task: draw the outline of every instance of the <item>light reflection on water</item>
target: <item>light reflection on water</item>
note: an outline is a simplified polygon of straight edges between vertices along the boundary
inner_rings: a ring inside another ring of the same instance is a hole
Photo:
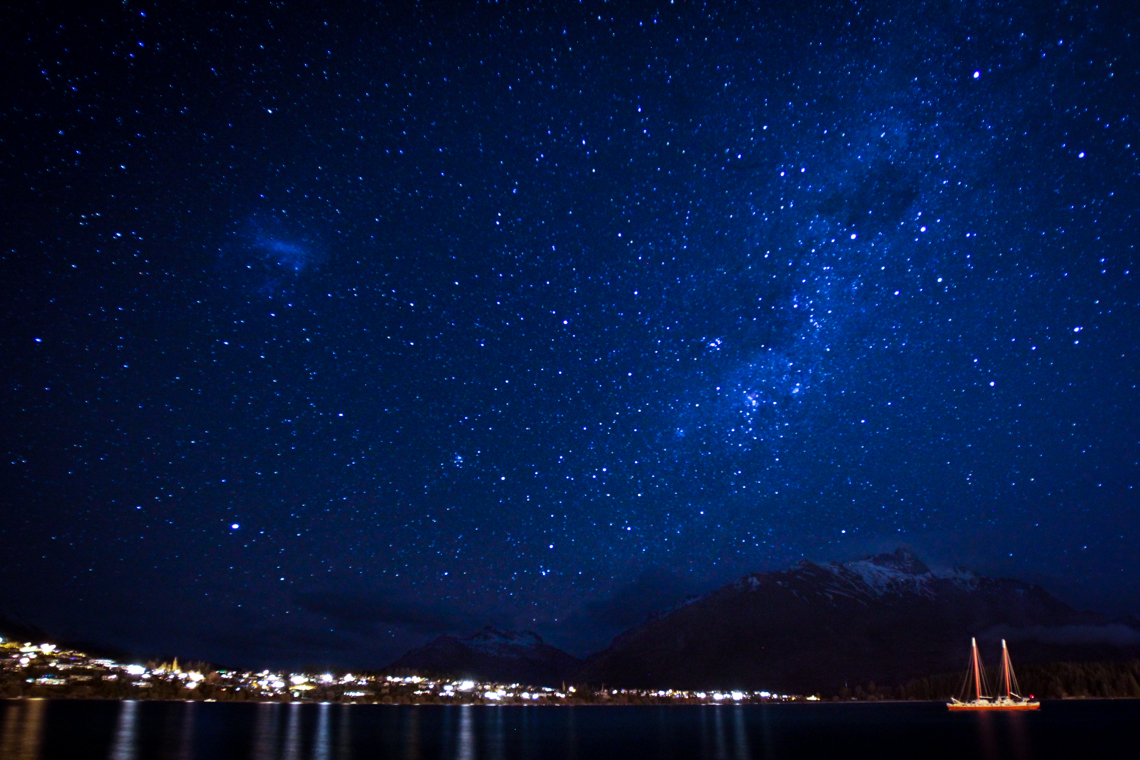
[[[9,702],[0,723],[0,758],[15,760],[39,760],[43,729],[43,719],[46,701],[39,699],[17,702]]]
[[[112,746],[109,756],[109,760],[134,760],[136,756],[137,732],[137,717],[138,703],[132,700],[122,702],[119,713]]]
[[[337,733],[337,760],[350,760],[351,756],[351,728],[350,717],[353,711],[346,709],[340,710],[339,723]]]
[[[273,760],[276,753],[275,740],[277,733],[278,705],[272,704],[259,704],[256,709],[255,736],[252,756],[252,760]]]
[[[1033,757],[1030,747],[1027,722],[1028,717],[1024,712],[1012,711],[999,715],[982,711],[977,715],[978,721],[979,743],[982,748],[984,757],[1007,758],[1014,760],[1029,760]]]
[[[455,754],[456,760],[474,760],[475,755],[474,723],[471,705],[463,705],[459,707],[460,715],[459,737],[457,749]]]
[[[747,728],[744,708],[738,704],[733,706],[712,706],[703,708],[701,715],[701,727],[703,756],[715,760],[749,760],[752,756],[748,750]],[[666,752],[669,745],[666,741],[658,741]],[[662,756],[672,757],[672,752]],[[757,717],[753,712],[753,719]]]
[[[733,724],[734,728],[733,743],[736,758],[743,760],[750,757],[747,736],[745,728],[745,718],[742,706],[738,705],[733,708]]]
[[[330,760],[329,719],[329,711],[330,705],[327,703],[322,703],[319,707],[315,746],[313,752],[312,756],[314,760]]]
[[[196,703],[190,702],[183,713],[177,739],[174,743],[173,750],[167,756],[178,760],[194,760],[194,741],[195,719],[197,712]]]
[[[306,726],[306,706],[295,704],[258,704],[255,710],[249,757],[253,760],[344,760],[351,755],[350,707],[317,704],[315,726]],[[505,760],[508,754],[505,708],[464,706],[444,708],[444,743],[432,755],[459,760]],[[720,760],[746,760],[749,755],[744,709],[738,706],[733,708],[712,707],[701,710],[703,756]],[[10,702],[4,714],[0,756],[6,760],[39,760],[45,701]],[[106,756],[109,760],[137,760],[142,757],[139,750],[140,702],[126,701],[119,704],[110,746]],[[180,726],[173,741],[168,738],[162,756],[188,760],[196,758],[194,740],[196,704],[160,705],[181,710],[175,721]],[[401,712],[403,756],[409,760],[421,759],[421,708],[397,708]],[[529,758],[536,743],[532,735],[536,708],[524,708],[514,715],[522,730],[512,749]],[[578,757],[577,709],[561,709],[563,736],[558,737],[568,760]],[[668,708],[658,708],[658,756],[668,758],[675,756]],[[445,730],[457,715],[458,732]],[[335,710],[341,714],[334,725],[331,713]],[[706,736],[711,718],[712,737]]]
[[[229,704],[0,700],[0,760],[246,760],[573,760],[603,757],[662,760],[736,760],[801,757],[813,753],[875,758],[964,756],[1013,760],[1063,756],[1065,737],[1077,737],[1086,749],[1132,730],[1140,714],[1140,703],[1107,703],[1103,709],[1077,705],[1048,705],[1045,717],[1025,713],[950,715],[937,705],[840,705],[813,707],[749,706],[660,707],[362,706],[327,704]],[[1104,721],[1105,709],[1125,718]],[[1065,714],[1086,716],[1065,725]],[[1096,721],[1097,731],[1087,731],[1089,716]]]
[[[490,724],[490,728],[488,732],[488,757],[492,760],[505,760],[503,708],[500,704],[491,708],[492,710]]]
[[[412,708],[406,711],[405,718],[405,736],[404,740],[405,752],[404,756],[406,760],[419,760],[420,755],[419,746],[419,719],[420,711],[414,708]]]

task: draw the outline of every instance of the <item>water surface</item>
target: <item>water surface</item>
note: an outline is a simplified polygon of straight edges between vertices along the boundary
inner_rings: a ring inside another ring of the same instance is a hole
[[[1048,702],[1036,713],[949,713],[943,705],[930,703],[725,706],[565,707],[484,706],[393,706],[314,704],[265,704],[40,700],[0,700],[0,760],[325,760],[516,760],[593,760],[597,758],[735,760],[832,756],[847,758],[996,758],[1014,759],[1118,756],[1120,747],[1135,747],[1140,739],[1140,700]]]

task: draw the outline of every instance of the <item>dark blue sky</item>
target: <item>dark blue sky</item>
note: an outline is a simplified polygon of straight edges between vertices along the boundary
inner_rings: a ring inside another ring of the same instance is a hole
[[[911,545],[928,561],[1039,581],[1071,603],[1114,613],[1140,611],[1140,425],[1137,421],[1140,195],[1140,22],[1121,5],[885,2],[803,3],[472,3],[462,12],[445,3],[235,4],[232,13],[113,4],[63,16],[47,7],[4,12],[0,132],[3,346],[0,609],[61,634],[240,665],[305,662],[376,667],[432,636],[494,625],[533,629],[578,655],[596,649],[647,613],[745,573]]]

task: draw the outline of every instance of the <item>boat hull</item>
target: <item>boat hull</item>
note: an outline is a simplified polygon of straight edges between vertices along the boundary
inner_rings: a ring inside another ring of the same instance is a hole
[[[946,704],[950,711],[1021,711],[1036,710],[1040,708],[1040,702],[1001,702],[997,703],[981,702],[951,702]]]

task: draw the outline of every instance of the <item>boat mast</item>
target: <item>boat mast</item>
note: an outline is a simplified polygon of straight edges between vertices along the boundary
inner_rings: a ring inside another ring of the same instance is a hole
[[[980,700],[982,695],[981,692],[981,671],[980,660],[976,643],[976,638],[972,638],[972,662],[974,674],[976,696],[976,700]]]
[[[1001,687],[1007,699],[1011,697],[1011,688],[1009,682],[1009,647],[1005,646],[1005,639],[1001,639]]]
[[[959,693],[961,700],[954,696],[946,706],[952,711],[1004,711],[1037,710],[1041,704],[1033,699],[1032,695],[1027,699],[1019,693],[1020,689],[1013,668],[1006,641],[1002,639],[1002,652],[1001,681],[992,685],[993,692],[982,668],[981,660],[976,638],[972,638],[970,666],[960,687]],[[972,674],[975,698],[969,701],[964,701],[968,692]]]

